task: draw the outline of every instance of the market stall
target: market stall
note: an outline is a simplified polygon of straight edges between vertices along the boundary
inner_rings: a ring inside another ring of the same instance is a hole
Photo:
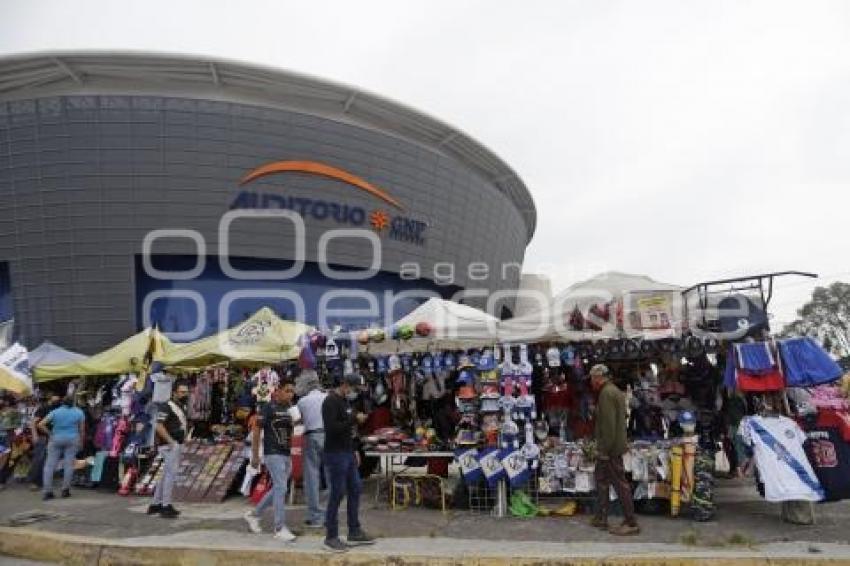
[[[365,353],[373,356],[388,355],[394,353],[426,352],[430,350],[459,350],[482,347],[495,343],[497,339],[499,320],[492,316],[476,308],[443,299],[431,298],[405,316],[394,323],[390,328],[365,330],[355,334]]]

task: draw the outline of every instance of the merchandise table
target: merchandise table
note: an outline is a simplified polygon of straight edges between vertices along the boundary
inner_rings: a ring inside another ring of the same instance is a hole
[[[389,491],[392,485],[393,471],[395,467],[403,466],[406,459],[411,457],[429,459],[443,458],[454,459],[455,455],[453,452],[410,452],[369,451],[365,452],[365,457],[373,457],[381,459],[381,467],[384,473],[383,481]],[[380,484],[376,490],[375,500],[377,501],[380,496]]]

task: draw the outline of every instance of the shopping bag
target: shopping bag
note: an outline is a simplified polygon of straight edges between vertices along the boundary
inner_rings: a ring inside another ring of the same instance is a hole
[[[272,484],[271,478],[267,471],[264,470],[256,484],[251,492],[250,500],[254,505],[258,504],[267,492],[271,490]]]
[[[254,484],[254,481],[259,474],[260,470],[254,467],[249,464],[246,468],[245,476],[241,486],[240,491],[245,497],[249,497],[251,494],[252,488]]]
[[[731,473],[731,466],[725,451],[721,444],[715,454],[714,473],[723,475]]]

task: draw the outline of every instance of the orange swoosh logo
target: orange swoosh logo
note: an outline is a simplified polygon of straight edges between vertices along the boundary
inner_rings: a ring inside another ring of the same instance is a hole
[[[314,161],[278,161],[261,166],[250,172],[241,179],[240,186],[262,177],[275,173],[290,172],[306,173],[341,181],[365,191],[391,205],[403,211],[403,206],[395,199],[390,196],[384,191],[363,179],[344,170]]]

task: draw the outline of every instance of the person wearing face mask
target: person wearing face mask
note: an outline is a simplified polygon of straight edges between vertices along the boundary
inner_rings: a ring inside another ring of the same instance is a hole
[[[54,495],[52,489],[53,477],[61,453],[64,462],[62,490],[61,494],[63,498],[70,497],[70,487],[73,475],[74,461],[76,454],[82,445],[82,440],[85,436],[85,417],[82,411],[74,405],[74,398],[69,395],[64,398],[60,407],[53,410],[37,424],[37,429],[49,439],[47,446],[47,458],[43,473],[43,500],[53,499]],[[49,424],[52,428],[48,429]]]
[[[331,483],[325,519],[326,535],[324,543],[325,548],[334,552],[345,552],[349,546],[373,544],[375,540],[362,530],[359,519],[359,502],[361,490],[361,481],[358,469],[359,464],[355,451],[355,439],[358,424],[364,423],[368,417],[363,413],[356,413],[352,407],[351,402],[357,399],[362,377],[356,374],[346,374],[335,389],[328,394],[322,405],[322,414],[325,433],[324,457]],[[348,531],[347,544],[340,541],[338,533],[338,510],[343,497],[347,497],[347,517]]]
[[[61,402],[61,397],[53,393],[46,403],[42,403],[35,411],[31,424],[31,433],[34,440],[32,463],[26,480],[31,484],[31,490],[36,491],[42,487],[42,478],[45,461],[48,436],[40,432],[37,425],[43,419],[52,411],[60,406]]]
[[[185,382],[179,381],[175,383],[171,400],[160,405],[156,420],[156,435],[159,445],[158,450],[163,459],[162,466],[163,474],[156,486],[152,503],[147,510],[148,515],[158,514],[164,518],[176,518],[180,513],[172,506],[172,494],[173,486],[180,464],[181,448],[188,435],[187,405],[189,397],[189,387]]]

